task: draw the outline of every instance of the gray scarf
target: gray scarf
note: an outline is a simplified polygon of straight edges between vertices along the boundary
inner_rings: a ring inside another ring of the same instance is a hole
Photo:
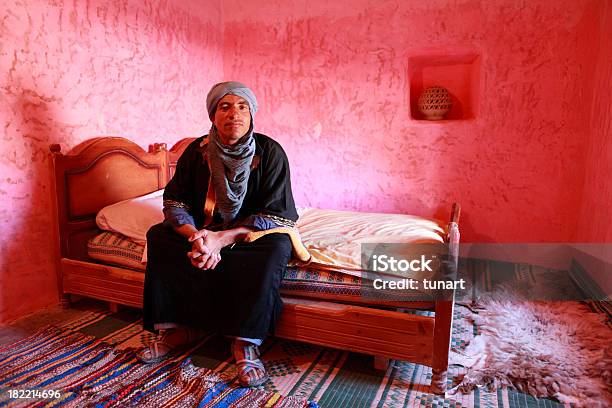
[[[218,136],[216,127],[213,125],[210,130],[207,151],[208,160],[211,172],[212,182],[216,198],[216,207],[222,218],[224,228],[234,221],[241,207],[246,194],[251,164],[255,151],[255,141],[253,134],[252,125],[248,133],[235,145],[227,146],[221,143]]]

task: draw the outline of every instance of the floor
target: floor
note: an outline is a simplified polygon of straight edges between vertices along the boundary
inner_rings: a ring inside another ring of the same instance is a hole
[[[321,407],[412,407],[427,408],[442,407],[449,408],[472,407],[504,408],[541,407],[562,407],[557,403],[548,399],[537,398],[508,389],[487,390],[477,389],[468,395],[457,395],[441,398],[428,393],[431,369],[406,362],[395,361],[386,373],[374,372],[369,356],[278,339],[269,339],[262,348],[267,367],[273,378],[266,386],[266,390],[278,392],[284,395],[295,395],[319,402]],[[55,306],[24,317],[0,329],[0,347],[28,336],[47,325],[64,326],[67,322],[78,321],[71,328],[86,334],[94,336],[119,348],[140,347],[150,338],[150,334],[142,331],[140,310],[121,307],[118,313],[109,313],[108,303],[87,299],[80,299],[68,309]],[[192,355],[193,365],[222,371],[231,371],[233,366],[224,339],[211,338],[200,346]],[[452,346],[459,346],[474,335],[475,327],[460,324],[463,309],[459,307],[455,311]],[[521,268],[514,268],[510,275],[533,279],[532,275]],[[485,286],[492,285],[492,280],[488,274],[483,281]],[[456,370],[451,369],[450,381],[460,373]],[[465,295],[473,296],[474,290],[469,290]],[[497,269],[496,277],[503,275]]]
[[[345,408],[362,407],[451,408],[474,407],[501,408],[563,407],[553,401],[535,398],[512,390],[500,389],[490,391],[477,389],[469,394],[448,396],[444,398],[428,393],[432,370],[428,367],[396,360],[386,372],[374,370],[371,356],[278,339],[270,337],[262,347],[262,357],[272,378],[263,388],[267,391],[277,392],[283,395],[293,395],[318,402],[321,407]],[[73,304],[71,309],[64,310],[57,306],[25,317],[0,330],[0,347],[27,336],[48,325],[67,326],[81,333],[93,336],[112,345],[117,349],[139,348],[150,339],[150,334],[142,331],[140,311],[124,307],[116,313],[110,313],[105,303],[85,299]],[[226,339],[216,336],[202,343],[191,354],[193,364],[197,367],[209,368],[232,377],[234,369]],[[471,326],[453,325],[453,345],[458,345],[466,338],[471,336]],[[461,373],[459,369],[451,368],[449,382]],[[461,321],[462,308],[457,308],[455,318],[457,322]]]
[[[55,305],[25,316],[6,325],[0,327],[0,347],[12,343],[30,335],[34,333],[41,328],[48,325],[54,325],[58,326],[65,322],[78,318],[86,311],[103,310],[108,308],[108,304],[96,300],[83,298],[74,303],[70,308],[64,308],[59,305]]]

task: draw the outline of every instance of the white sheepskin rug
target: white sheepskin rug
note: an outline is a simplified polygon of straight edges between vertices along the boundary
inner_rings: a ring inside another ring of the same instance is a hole
[[[478,325],[479,333],[464,350],[451,350],[450,363],[467,367],[467,373],[453,391],[468,392],[478,386],[485,386],[491,389],[503,386],[510,386],[537,397],[552,397],[565,404],[573,403],[577,407],[612,407],[612,329],[606,326],[604,316],[594,313],[584,304],[572,301],[558,302],[538,302],[518,301],[512,294],[498,294],[493,298],[481,301],[476,312],[472,314],[473,322]]]

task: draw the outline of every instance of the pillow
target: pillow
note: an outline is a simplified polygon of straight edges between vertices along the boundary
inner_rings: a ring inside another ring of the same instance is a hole
[[[146,195],[122,201],[108,206],[99,211],[96,217],[96,223],[100,229],[118,233],[130,238],[136,242],[144,244],[146,241],[146,234],[149,228],[156,224],[160,223],[164,220],[163,209],[163,195],[164,189]]]

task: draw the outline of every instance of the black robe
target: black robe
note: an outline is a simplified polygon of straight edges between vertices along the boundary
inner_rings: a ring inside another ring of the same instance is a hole
[[[193,266],[186,254],[191,248],[191,244],[166,223],[153,226],[147,234],[148,261],[145,279],[144,298],[144,328],[153,331],[155,323],[177,323],[204,329],[215,329],[224,334],[250,338],[264,338],[269,331],[273,329],[282,307],[279,291],[280,283],[291,254],[291,242],[286,234],[269,234],[251,243],[239,243],[221,249],[221,261],[214,270],[201,270]],[[292,195],[288,160],[281,146],[265,135],[254,133],[256,144],[254,163],[258,162],[256,167],[250,173],[246,195],[238,215],[238,221],[253,215],[269,216],[278,221],[296,221],[298,217]],[[198,138],[188,146],[177,163],[176,173],[166,187],[163,200],[183,204],[193,218],[197,229],[203,228],[204,216],[203,211],[210,175],[207,163],[203,159],[206,148],[199,147],[203,138]]]

